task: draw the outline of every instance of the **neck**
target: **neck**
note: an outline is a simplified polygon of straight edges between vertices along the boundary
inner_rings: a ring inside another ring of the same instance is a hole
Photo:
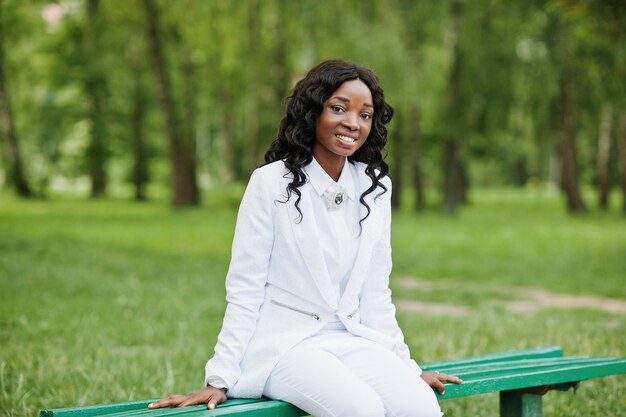
[[[344,156],[338,155],[329,151],[317,142],[313,145],[312,152],[313,156],[318,163],[324,170],[334,181],[338,181],[340,174],[348,157]]]
[[[342,157],[329,159],[320,159],[316,157],[315,159],[329,176],[336,182],[337,182],[340,176],[347,159],[346,157]]]

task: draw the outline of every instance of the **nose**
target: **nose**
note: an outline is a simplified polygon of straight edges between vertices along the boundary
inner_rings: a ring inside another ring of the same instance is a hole
[[[351,130],[357,130],[359,126],[358,121],[358,115],[352,112],[346,112],[345,115],[344,120],[343,118],[342,123],[343,125]]]

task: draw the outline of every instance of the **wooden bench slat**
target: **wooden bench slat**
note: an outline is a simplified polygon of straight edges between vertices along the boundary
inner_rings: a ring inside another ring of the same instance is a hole
[[[117,412],[123,412],[147,408],[148,404],[149,404],[157,399],[151,399],[149,400],[143,400],[124,402],[109,404],[91,406],[87,406],[75,408],[66,408],[47,410],[42,410],[39,417],[93,417],[101,415],[111,414]]]
[[[511,360],[533,359],[559,357],[563,357],[563,349],[558,346],[549,346],[519,350],[514,350],[489,354],[473,356],[449,360],[437,361],[420,364],[420,367],[424,370],[439,370],[440,368],[454,366],[499,362]]]
[[[473,379],[466,379],[462,385],[446,384],[445,395],[437,394],[440,399],[447,399],[500,391],[521,389],[540,386],[574,382],[595,378],[626,373],[626,359],[616,359],[608,362],[582,365],[573,365],[569,367],[538,370],[511,374],[495,375]]]
[[[147,416],[170,417],[174,416],[181,417],[218,416],[224,415],[235,416],[266,417],[264,416],[287,417],[298,417],[307,415],[307,413],[290,404],[285,402],[266,399],[253,399],[244,402],[237,400],[230,400],[223,404],[214,410],[208,410],[206,405],[201,405],[178,408],[167,408],[152,410],[146,409],[109,414],[101,414],[102,416],[111,417],[130,417]]]
[[[66,408],[40,411],[40,417],[92,417],[105,416],[112,417],[125,416],[123,417],[138,416],[149,414],[152,416],[159,415],[158,412],[166,409],[150,410],[147,408],[150,403],[159,399],[152,399],[148,400],[143,400],[117,403],[73,408]],[[221,405],[224,407],[229,407],[265,401],[269,399],[232,399]]]
[[[137,417],[149,415],[149,416],[168,417],[172,416],[187,417],[206,416],[229,415],[242,415],[253,416],[270,415],[280,417],[289,417],[307,415],[303,411],[286,402],[272,400],[265,398],[259,399],[232,399],[220,405],[214,410],[208,410],[206,405],[201,405],[178,408],[165,408],[152,410],[148,409],[132,411],[128,413],[122,413],[106,414],[106,417]],[[259,413],[251,410],[260,410]],[[295,412],[300,414],[293,414]]]
[[[219,416],[221,415],[255,417],[299,417],[308,415],[309,414],[292,405],[282,401],[268,400],[252,404],[240,405],[233,407],[222,407],[212,410],[205,409],[199,413],[193,415],[193,417],[200,416]]]
[[[106,414],[106,417],[135,417],[148,416],[155,417],[176,416],[185,417],[194,416],[207,409],[207,405],[197,405],[195,406],[177,408],[166,408],[151,410],[147,408],[140,410],[135,410],[128,412],[123,412],[110,414]]]
[[[605,358],[579,357],[568,357],[564,358],[550,358],[531,360],[508,361],[495,363],[482,364],[467,366],[444,368],[439,370],[443,372],[454,375],[470,375],[484,373],[487,375],[490,373],[496,373],[513,372],[517,370],[521,372],[526,370],[569,366],[586,364],[590,365],[595,363],[600,364],[607,362],[613,362],[615,359]]]

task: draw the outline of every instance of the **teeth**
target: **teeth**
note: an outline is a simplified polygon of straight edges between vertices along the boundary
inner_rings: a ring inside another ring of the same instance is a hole
[[[343,141],[348,143],[352,143],[356,142],[356,140],[352,138],[346,136],[340,135],[336,135],[339,139]]]

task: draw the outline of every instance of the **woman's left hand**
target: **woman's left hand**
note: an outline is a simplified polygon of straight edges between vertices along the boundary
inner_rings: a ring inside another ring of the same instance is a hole
[[[430,386],[436,389],[440,394],[444,394],[444,382],[449,382],[459,384],[463,381],[457,377],[435,371],[425,371],[421,373],[421,378]]]

